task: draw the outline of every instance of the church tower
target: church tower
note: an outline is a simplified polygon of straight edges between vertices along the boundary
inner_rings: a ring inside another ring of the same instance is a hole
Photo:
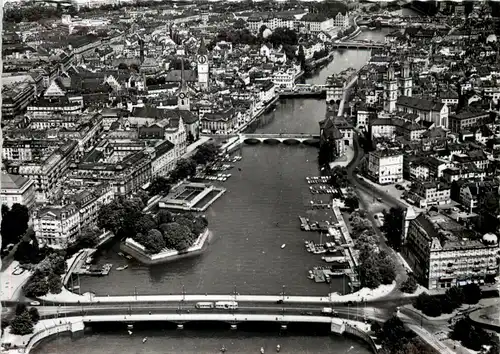
[[[395,73],[394,68],[392,64],[390,64],[388,69],[387,76],[385,84],[385,95],[384,110],[389,113],[394,112],[396,108],[397,92],[397,82],[395,78]]]
[[[408,62],[404,62],[402,69],[402,73],[403,95],[409,97],[413,96],[412,95],[412,81],[410,65]]]
[[[198,83],[199,87],[203,90],[208,89],[209,81],[209,70],[208,55],[208,51],[205,44],[204,40],[202,37],[200,46],[197,55],[197,63]]]
[[[179,90],[178,97],[178,109],[180,110],[189,111],[190,109],[190,103],[189,90],[187,84],[185,80],[184,61],[184,57],[181,57],[181,86]]]

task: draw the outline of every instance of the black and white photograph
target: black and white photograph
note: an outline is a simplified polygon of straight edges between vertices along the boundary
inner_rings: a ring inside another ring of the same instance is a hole
[[[413,0],[2,0],[1,12],[1,180],[0,252],[1,353],[10,354],[267,354],[500,354],[500,0],[417,1]]]

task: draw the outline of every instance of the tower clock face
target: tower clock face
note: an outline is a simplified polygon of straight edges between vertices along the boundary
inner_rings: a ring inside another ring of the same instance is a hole
[[[198,57],[198,61],[200,64],[204,64],[208,61],[207,60],[206,56],[202,55],[201,55],[199,56]]]
[[[187,96],[183,93],[180,93],[179,97],[181,98],[179,99],[185,99],[186,97]]]

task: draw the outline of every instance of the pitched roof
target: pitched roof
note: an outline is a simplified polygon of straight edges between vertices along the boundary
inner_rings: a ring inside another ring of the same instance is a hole
[[[434,101],[413,97],[403,96],[399,96],[397,100],[397,105],[405,106],[408,107],[420,110],[429,111],[441,111],[445,104],[439,101]]]
[[[1,187],[2,189],[6,189],[13,190],[22,189],[25,184],[29,182],[29,179],[24,177],[20,175],[14,175],[3,172],[2,171],[1,178]]]

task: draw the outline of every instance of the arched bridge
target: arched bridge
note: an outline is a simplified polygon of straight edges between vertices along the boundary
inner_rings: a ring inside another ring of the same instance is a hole
[[[375,49],[381,49],[385,47],[385,45],[380,43],[370,42],[345,41],[347,42],[332,43],[332,47],[335,48],[358,49],[368,49],[366,50]]]
[[[319,135],[303,133],[289,134],[286,133],[282,134],[239,134],[240,142],[244,142],[248,144],[267,143],[271,144],[275,143],[294,144],[298,144],[302,143],[312,145],[319,144],[320,140],[320,136]]]

